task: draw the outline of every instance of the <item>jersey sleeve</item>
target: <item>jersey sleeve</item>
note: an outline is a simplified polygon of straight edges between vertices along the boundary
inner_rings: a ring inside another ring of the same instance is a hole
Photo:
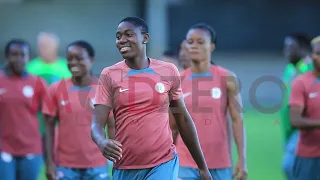
[[[169,92],[169,96],[170,96],[172,100],[176,100],[182,97],[182,96],[181,79],[180,74],[176,66],[173,65],[171,66],[173,71],[172,74],[172,84],[171,88]]]
[[[43,96],[42,107],[42,113],[53,117],[57,116],[58,108],[58,103],[56,95],[56,88],[55,84],[50,86],[49,87],[46,92],[46,95]]]
[[[99,78],[97,89],[97,90],[95,94],[95,105],[98,104],[105,105],[111,107],[112,107],[112,92],[113,94],[112,87],[112,79],[110,76],[108,69],[104,69],[101,74]]]
[[[292,84],[290,97],[289,104],[291,106],[297,106],[304,107],[305,105],[305,91],[303,81],[299,78],[300,79],[295,79]]]

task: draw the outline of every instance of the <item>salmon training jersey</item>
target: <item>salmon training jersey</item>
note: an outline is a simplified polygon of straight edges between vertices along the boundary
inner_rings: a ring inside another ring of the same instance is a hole
[[[41,102],[46,92],[46,83],[41,78],[31,75],[24,71],[20,76],[13,75],[8,68],[5,68],[3,72],[0,72],[0,152],[5,152],[15,156],[24,156],[30,154],[42,154],[41,135],[39,131],[39,122],[37,118],[37,112],[41,106]]]
[[[209,169],[226,168],[231,167],[228,124],[227,113],[227,107],[228,103],[227,94],[227,82],[228,71],[220,66],[211,65],[210,71],[199,74],[192,73],[191,69],[186,69],[182,75],[182,89],[184,93],[183,95],[186,106],[195,124],[197,130],[200,143],[202,149]],[[197,165],[193,159],[188,149],[184,143],[180,135],[179,134],[176,145],[178,154],[180,159],[180,166],[195,168],[197,168]]]
[[[292,89],[290,97],[289,106],[296,106],[303,107],[304,111],[303,116],[312,120],[316,121],[320,119],[320,113],[319,109],[320,103],[320,98],[319,94],[320,90],[320,82],[318,78],[311,71],[297,77],[292,84]],[[320,128],[311,128],[309,129],[301,129],[299,132],[299,139],[296,152],[296,156],[307,158],[320,158]]]
[[[107,164],[107,160],[103,156],[101,152],[91,138],[91,124],[93,117],[93,106],[95,91],[97,84],[97,79],[92,77],[91,85],[86,87],[81,87],[74,85],[71,79],[62,80],[51,85],[48,89],[48,95],[50,102],[46,99],[43,106],[42,113],[53,117],[57,117],[59,123],[57,127],[58,135],[58,141],[56,155],[56,164],[63,167],[82,168],[89,168],[93,167],[104,166]]]
[[[123,147],[122,155],[122,159],[114,164],[116,169],[140,169],[153,167],[169,161],[174,158],[175,153],[175,147],[173,144],[172,133],[169,124],[169,99],[175,100],[179,99],[182,95],[180,80],[180,76],[177,68],[173,64],[149,58],[150,64],[148,68],[140,70],[135,70],[128,67],[124,60],[112,66],[105,68],[102,72],[99,81],[99,86],[96,93],[95,100],[95,104],[100,104],[108,106],[112,108],[116,126],[115,139],[121,143]]]

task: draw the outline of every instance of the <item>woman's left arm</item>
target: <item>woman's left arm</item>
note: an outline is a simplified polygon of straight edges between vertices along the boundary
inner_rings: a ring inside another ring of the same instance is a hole
[[[238,159],[237,166],[235,170],[235,176],[239,177],[242,180],[246,179],[247,175],[246,156],[246,142],[244,125],[243,121],[242,104],[242,99],[240,93],[239,81],[238,80],[235,74],[229,72],[226,81],[227,79],[227,89],[228,95],[227,93],[228,103],[228,109],[232,120],[232,124],[233,134],[237,148],[238,154]]]

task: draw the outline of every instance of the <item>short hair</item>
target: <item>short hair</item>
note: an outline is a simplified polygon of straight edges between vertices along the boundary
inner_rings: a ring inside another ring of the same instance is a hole
[[[40,32],[37,37],[38,42],[41,38],[46,37],[48,37],[55,41],[59,46],[60,42],[60,38],[55,33],[49,32]]]
[[[199,23],[197,24],[196,24],[190,27],[189,30],[196,29],[200,29],[208,32],[210,36],[211,40],[211,44],[212,43],[216,44],[217,42],[217,35],[215,30],[209,25],[205,23]]]
[[[12,40],[8,41],[5,47],[5,52],[4,50],[5,56],[5,57],[9,57],[8,56],[10,49],[11,46],[14,45],[26,46],[30,52],[30,47],[29,43],[26,43],[28,42],[22,39],[10,39]]]
[[[307,34],[303,33],[295,33],[288,36],[289,37],[293,39],[297,42],[299,46],[306,49],[310,49],[311,47],[311,39]]]
[[[175,51],[171,50],[167,50],[163,52],[163,56],[174,58],[177,58],[177,53]]]
[[[123,22],[128,22],[139,28],[140,28],[141,32],[144,33],[149,33],[149,31],[147,23],[142,19],[138,17],[128,17],[124,18],[123,20],[121,20],[119,24]]]
[[[73,42],[66,47],[68,48],[72,46],[77,46],[85,49],[87,52],[89,56],[89,57],[94,58],[95,56],[95,51],[91,44],[86,41],[82,40],[78,40],[78,41]]]

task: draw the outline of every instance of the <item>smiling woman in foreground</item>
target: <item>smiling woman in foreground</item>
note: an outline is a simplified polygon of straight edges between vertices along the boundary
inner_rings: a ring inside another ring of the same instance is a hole
[[[99,81],[99,85],[95,99],[95,117],[92,123],[92,137],[102,152],[104,156],[115,163],[113,177],[116,180],[127,180],[154,179],[158,180],[169,179],[178,179],[178,174],[179,162],[173,143],[171,131],[169,125],[169,106],[175,110],[174,115],[181,135],[199,168],[202,180],[212,180],[206,164],[199,143],[196,130],[193,122],[185,107],[181,92],[179,72],[174,65],[146,57],[146,45],[149,40],[148,28],[144,20],[136,17],[129,17],[122,20],[118,26],[116,34],[116,45],[120,52],[124,60],[112,66],[105,68],[102,72]],[[104,130],[110,110],[113,109],[116,126],[115,140],[106,139]]]

